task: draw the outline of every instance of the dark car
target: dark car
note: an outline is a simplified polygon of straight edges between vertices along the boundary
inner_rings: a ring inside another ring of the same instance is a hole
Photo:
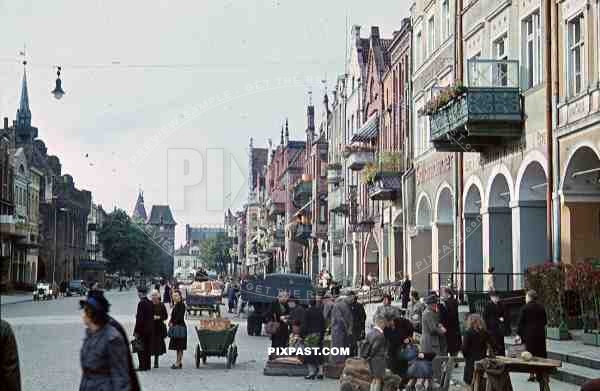
[[[73,280],[69,282],[68,291],[68,295],[70,296],[76,294],[81,296],[85,296],[87,293],[87,287],[85,281],[81,280]]]
[[[251,278],[244,283],[241,289],[241,294],[245,296],[249,304],[253,307],[253,311],[248,315],[247,330],[249,335],[260,335],[263,323],[272,303],[277,299],[279,292],[284,291],[298,299],[305,305],[312,299],[316,298],[317,292],[313,286],[310,278],[305,275],[289,273],[275,273],[268,274],[263,278]]]

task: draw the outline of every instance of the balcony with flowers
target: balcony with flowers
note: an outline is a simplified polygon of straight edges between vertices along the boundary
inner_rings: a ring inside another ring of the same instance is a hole
[[[369,198],[376,201],[393,201],[398,199],[401,193],[402,184],[401,177],[403,170],[403,165],[402,154],[398,152],[383,152],[379,154],[377,163],[370,163],[366,165],[362,172],[364,182],[367,186]]]
[[[467,85],[453,85],[439,89],[434,89],[432,98],[418,114],[428,116],[430,120],[430,139],[437,151],[459,152],[482,151],[492,145],[500,145],[520,138],[523,131],[523,106],[519,82],[519,62],[511,60],[484,60],[478,59],[467,61]]]

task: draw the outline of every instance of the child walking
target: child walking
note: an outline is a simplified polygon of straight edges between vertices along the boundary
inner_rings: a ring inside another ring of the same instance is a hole
[[[369,332],[366,337],[366,340],[361,349],[361,357],[365,359],[368,363],[370,373],[372,377],[372,381],[370,387],[370,391],[381,391],[385,374],[387,361],[386,358],[387,345],[383,330],[387,327],[388,322],[382,314],[378,314],[374,316],[374,326]]]

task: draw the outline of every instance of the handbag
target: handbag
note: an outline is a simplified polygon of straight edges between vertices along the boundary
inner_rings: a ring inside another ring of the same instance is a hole
[[[144,351],[144,344],[142,340],[138,338],[136,338],[131,341],[132,351],[134,353],[139,353]]]
[[[176,325],[169,327],[167,334],[169,338],[187,338],[187,329],[185,326],[181,325]]]
[[[276,334],[279,329],[280,325],[280,322],[274,321],[270,321],[266,324],[265,329],[265,331],[267,335],[272,335]]]
[[[398,359],[402,361],[410,362],[416,359],[418,354],[418,351],[415,345],[411,344],[408,344],[398,351]]]

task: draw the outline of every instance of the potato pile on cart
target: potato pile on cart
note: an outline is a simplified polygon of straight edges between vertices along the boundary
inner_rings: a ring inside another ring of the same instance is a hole
[[[206,364],[207,357],[213,356],[226,358],[226,364],[228,369],[235,365],[238,354],[238,350],[235,344],[235,336],[238,328],[238,324],[232,324],[228,319],[220,318],[212,319],[201,319],[199,327],[197,325],[196,330],[199,342],[196,348],[195,357],[196,367],[200,368],[200,362]]]
[[[186,297],[185,299],[187,312],[189,316],[202,316],[203,312],[207,312],[209,316],[219,317],[221,313],[220,310],[220,306],[223,305],[222,298],[223,284],[218,281],[213,281],[207,278],[197,278],[186,291]]]

